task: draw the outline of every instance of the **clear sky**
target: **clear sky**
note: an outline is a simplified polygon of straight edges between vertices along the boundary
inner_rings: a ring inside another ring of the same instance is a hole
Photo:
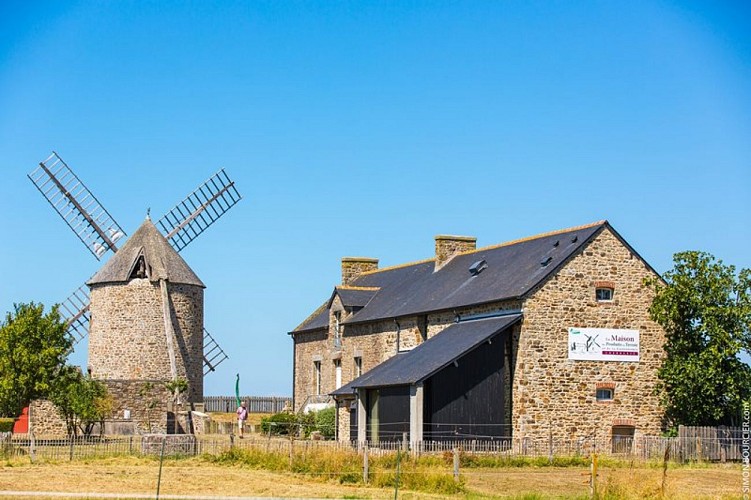
[[[606,218],[660,273],[670,269],[674,252],[699,248],[740,267],[751,267],[751,4],[747,2],[260,2],[37,2],[1,0],[0,11],[0,311],[10,311],[14,302],[38,301],[49,305],[63,300],[100,266],[25,177],[51,151],[56,149],[130,235],[141,223],[149,206],[156,219],[223,166],[245,199],[181,253],[207,286],[205,324],[232,358],[206,379],[206,394],[231,394],[239,371],[243,393],[291,395],[292,343],[287,333],[327,299],[340,278],[341,256],[377,256],[385,266],[431,257],[436,233],[475,235],[481,246]],[[85,367],[86,343],[82,343],[72,357]]]

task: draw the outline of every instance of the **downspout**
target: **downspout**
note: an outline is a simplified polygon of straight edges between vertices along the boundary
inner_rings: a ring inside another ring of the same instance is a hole
[[[296,382],[296,341],[294,332],[291,332],[290,334],[293,340],[293,367],[292,390],[292,399],[293,401],[292,408],[293,414],[296,410],[296,396],[295,392]]]
[[[395,318],[394,321],[396,328],[396,353],[394,354],[398,354],[400,351],[400,325],[399,323]]]

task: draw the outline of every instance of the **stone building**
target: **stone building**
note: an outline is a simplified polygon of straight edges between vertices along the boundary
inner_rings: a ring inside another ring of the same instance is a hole
[[[132,423],[133,431],[174,432],[182,429],[168,428],[168,411],[190,410],[193,403],[203,403],[203,299],[204,285],[148,218],[122,247],[87,283],[90,288],[90,318],[88,371],[92,377],[105,383],[115,403],[113,424],[122,432],[128,423]],[[167,382],[179,379],[187,381],[187,389],[176,403],[165,386]]]
[[[643,280],[657,274],[606,221],[477,249],[475,237],[436,236],[434,258],[379,270],[377,260],[368,258],[342,258],[342,283],[335,287],[329,299],[291,333],[294,346],[293,402],[297,411],[322,405],[331,395],[337,407],[337,435],[339,440],[398,440],[407,432],[411,441],[461,439],[528,438],[535,441],[592,437],[655,435],[660,433],[662,412],[655,390],[657,370],[663,360],[664,331],[648,317],[648,309],[653,297]]]

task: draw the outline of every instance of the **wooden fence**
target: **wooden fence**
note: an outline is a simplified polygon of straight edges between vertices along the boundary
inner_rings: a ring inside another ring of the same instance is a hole
[[[743,431],[741,427],[732,427],[724,426],[712,427],[690,426],[679,426],[678,437],[682,442],[684,450],[692,456],[701,456],[704,460],[717,461],[740,461],[742,457]]]
[[[241,401],[245,401],[249,413],[278,413],[282,411],[287,407],[292,408],[292,399],[287,397],[267,396],[241,396]],[[206,396],[204,399],[204,407],[206,412],[223,412],[227,413],[234,412],[237,407],[236,396]]]

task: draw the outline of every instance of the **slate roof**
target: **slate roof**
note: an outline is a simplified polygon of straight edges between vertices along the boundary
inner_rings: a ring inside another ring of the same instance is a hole
[[[353,393],[355,389],[415,384],[423,381],[474,349],[485,341],[502,332],[520,320],[522,314],[513,314],[504,316],[460,322],[450,326],[409,351],[395,355],[339,389],[330,394],[335,395],[348,395]]]
[[[353,287],[342,286],[336,287],[328,304],[329,308],[333,301],[334,297],[338,295],[342,303],[346,307],[365,307],[374,295],[378,292],[379,288],[375,287]]]
[[[329,303],[328,301],[323,304],[299,325],[292,332],[304,332],[328,328],[329,324]]]
[[[347,324],[364,323],[462,308],[470,306],[524,297],[557,272],[567,260],[579,252],[604,228],[608,228],[633,253],[643,261],[636,251],[604,220],[592,224],[556,231],[458,254],[436,272],[433,259],[366,272],[351,282],[349,286],[336,288],[334,294],[346,288],[378,288],[363,307],[367,295],[349,295],[345,299],[361,309],[342,323]],[[328,313],[325,303],[291,333],[328,327]],[[484,260],[488,266],[474,277],[469,271],[471,265]]]
[[[343,323],[353,324],[451,309],[521,297],[556,272],[561,265],[590,241],[608,223],[603,221],[594,224],[458,254],[436,272],[432,261],[404,267],[381,281],[380,289],[366,306]],[[367,273],[352,282],[353,286],[366,286],[379,280],[378,274],[390,272],[385,270]],[[474,263],[485,260],[488,267],[474,277],[469,270]]]
[[[139,228],[94,276],[86,284],[90,286],[107,283],[123,283],[128,282],[139,257],[143,254],[146,265],[150,270],[149,277],[151,281],[165,279],[173,283],[193,285],[205,287],[203,283],[188,265],[170,245],[166,239],[148,217]]]

